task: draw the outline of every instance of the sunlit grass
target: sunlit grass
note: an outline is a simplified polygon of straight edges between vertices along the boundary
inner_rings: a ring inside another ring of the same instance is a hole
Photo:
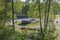
[[[34,26],[32,27],[36,26],[39,26],[39,23],[29,23],[31,24],[27,24],[26,27]]]

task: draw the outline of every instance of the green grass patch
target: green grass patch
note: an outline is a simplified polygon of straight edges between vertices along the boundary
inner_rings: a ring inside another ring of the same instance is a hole
[[[32,24],[27,24],[26,27],[34,26],[32,27],[37,26],[40,24],[38,23],[30,23]]]

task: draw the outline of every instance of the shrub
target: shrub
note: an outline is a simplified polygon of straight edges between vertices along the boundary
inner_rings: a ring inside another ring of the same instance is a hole
[[[27,35],[24,33],[22,33],[15,31],[15,33],[13,33],[13,29],[12,31],[9,27],[0,27],[0,40],[27,40]]]

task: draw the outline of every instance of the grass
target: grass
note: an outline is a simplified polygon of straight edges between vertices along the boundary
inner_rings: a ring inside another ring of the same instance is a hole
[[[18,21],[14,23],[18,24],[22,24],[21,23],[20,21]]]
[[[40,24],[38,23],[33,23],[25,25],[28,27],[32,26],[35,27],[33,26],[38,26]]]

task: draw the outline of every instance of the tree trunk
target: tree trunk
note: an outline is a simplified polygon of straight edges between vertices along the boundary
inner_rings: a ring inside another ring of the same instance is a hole
[[[49,0],[48,8],[47,15],[46,26],[47,27],[49,19],[49,15],[50,11],[51,0]]]
[[[15,33],[15,29],[14,20],[14,5],[13,0],[12,1],[12,18],[13,30]]]
[[[44,24],[44,29],[46,29],[46,25],[47,13],[47,5],[48,7],[47,3],[48,5],[48,0],[46,2],[45,13]]]
[[[4,15],[4,27],[5,25],[6,22],[5,21],[6,21],[7,11],[7,0],[5,0],[5,6]]]
[[[39,13],[40,25],[40,29],[42,33],[42,26],[41,15],[41,5],[40,0],[38,2]]]

